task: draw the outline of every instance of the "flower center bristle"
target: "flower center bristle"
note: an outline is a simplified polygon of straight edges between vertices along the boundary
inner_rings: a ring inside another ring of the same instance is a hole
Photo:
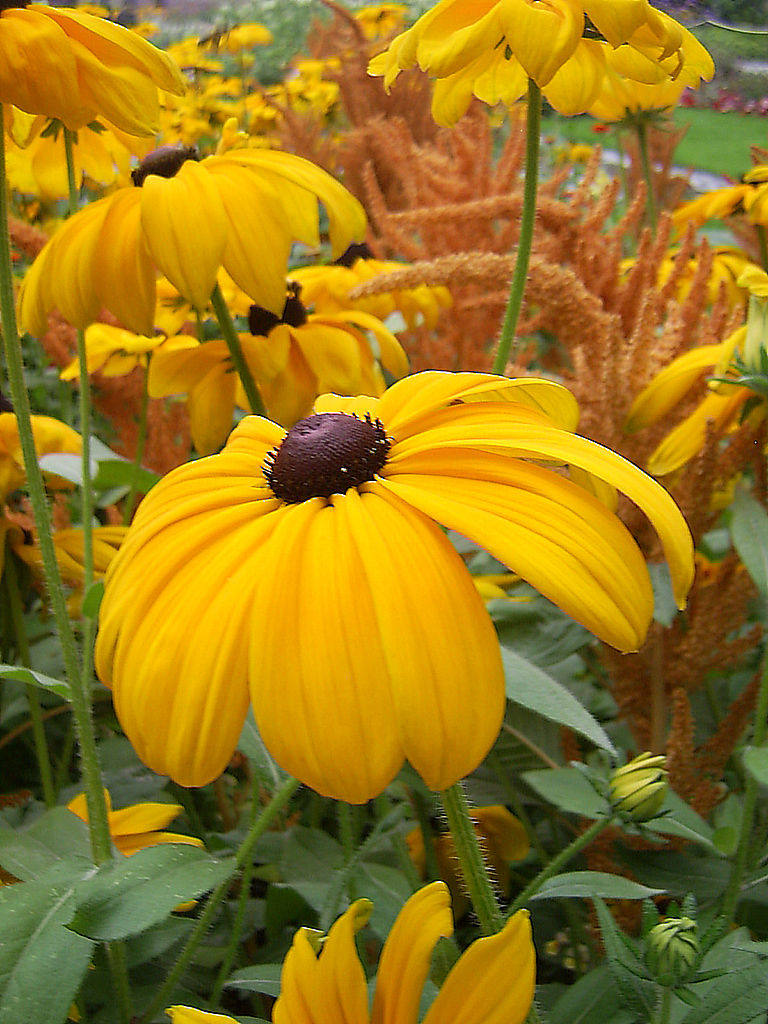
[[[160,147],[147,155],[131,173],[131,178],[135,187],[140,187],[148,176],[153,175],[169,178],[174,177],[184,163],[189,160],[199,161],[200,157],[196,146],[189,146],[181,144],[175,144]]]
[[[290,429],[281,444],[268,453],[263,470],[264,474],[275,496],[290,504],[299,503],[315,497],[329,497],[372,480],[385,464],[391,445],[381,421],[366,414],[365,419],[339,412],[315,414],[299,421]]]

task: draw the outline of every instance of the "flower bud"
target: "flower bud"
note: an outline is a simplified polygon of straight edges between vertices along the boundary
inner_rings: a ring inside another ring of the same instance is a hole
[[[652,755],[649,751],[641,754],[613,773],[610,782],[611,803],[616,811],[636,822],[645,822],[657,816],[664,801],[668,786],[665,766],[666,760],[663,755]]]
[[[646,938],[645,960],[649,969],[658,983],[668,987],[684,983],[689,979],[700,952],[696,921],[688,917],[666,919],[651,929]]]

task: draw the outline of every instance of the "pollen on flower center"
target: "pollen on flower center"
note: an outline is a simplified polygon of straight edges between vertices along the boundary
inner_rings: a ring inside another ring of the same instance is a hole
[[[200,157],[196,147],[182,144],[175,144],[160,147],[147,155],[131,173],[131,178],[135,186],[140,187],[148,176],[155,175],[167,178],[173,178],[186,160],[193,160],[198,161]]]
[[[275,495],[288,503],[299,503],[315,497],[329,497],[373,479],[385,464],[391,443],[380,420],[373,420],[368,413],[364,419],[344,413],[321,413],[300,420],[288,432],[282,443],[268,454],[263,471]]]

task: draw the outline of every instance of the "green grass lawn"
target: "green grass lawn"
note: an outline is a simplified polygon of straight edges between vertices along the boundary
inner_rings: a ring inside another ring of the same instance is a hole
[[[677,149],[676,164],[737,178],[751,166],[750,147],[753,143],[768,148],[768,117],[735,113],[723,113],[707,109],[682,108],[675,111],[674,120],[677,125],[689,125],[688,132]],[[567,118],[554,114],[543,119],[543,132],[575,142],[600,142],[608,149],[616,143],[612,134],[599,135],[592,131],[597,121],[587,116]]]

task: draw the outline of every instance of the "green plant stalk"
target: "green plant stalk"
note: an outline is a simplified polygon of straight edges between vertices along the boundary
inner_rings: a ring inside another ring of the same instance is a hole
[[[549,878],[559,873],[572,859],[592,842],[613,820],[609,817],[596,819],[588,829],[579,836],[567,847],[554,857],[519,895],[509,909],[507,916],[511,916],[520,909],[524,907],[529,900]]]
[[[267,412],[255,381],[246,360],[231,315],[217,283],[211,297],[211,302],[222,332],[252,411],[256,415],[266,416]]]
[[[637,136],[643,174],[647,189],[646,204],[650,228],[655,232],[657,224],[657,212],[655,191],[653,185],[653,180],[648,147],[647,130],[647,124],[643,121],[637,121],[636,126]]]
[[[671,1009],[671,988],[664,986],[661,993],[661,998],[659,1014],[659,1024],[669,1024]]]
[[[542,97],[540,87],[529,78],[527,106],[525,176],[520,228],[516,261],[509,295],[492,372],[503,375],[511,354],[525,290],[534,230],[539,163]]]
[[[734,920],[741,886],[743,880],[751,846],[752,835],[759,785],[752,773],[747,773],[744,795],[739,839],[730,878],[723,899],[721,914],[723,918],[722,935],[729,930]],[[763,671],[756,704],[752,745],[759,747],[763,745],[768,731],[768,652],[764,657]]]
[[[202,939],[212,924],[215,914],[223,901],[232,881],[228,880],[219,885],[212,893],[187,942],[158,992],[140,1019],[139,1024],[148,1024],[162,1007],[186,967]],[[271,800],[251,826],[236,855],[236,864],[238,869],[243,870],[250,859],[254,845],[301,785],[299,779],[289,778],[274,795]]]
[[[504,919],[483,858],[478,839],[470,814],[468,803],[461,783],[456,783],[441,793],[441,798],[467,890],[484,934],[492,935],[502,930]]]
[[[29,399],[25,385],[22,350],[16,322],[9,230],[5,161],[4,133],[0,145],[0,316],[11,396],[17,421],[29,492],[43,564],[45,581],[61,645],[67,679],[70,685],[70,702],[78,733],[89,818],[89,828],[94,862],[100,865],[111,858],[111,842],[90,705],[82,685],[81,667],[72,626],[68,615],[52,537],[51,519],[43,480],[34,444]],[[4,111],[0,104],[0,119]]]
[[[135,454],[128,494],[125,499],[123,514],[123,524],[127,526],[131,522],[138,485],[138,478],[147,437],[149,396],[148,383],[149,363],[151,359],[151,352],[147,357],[147,364],[144,368],[143,385],[139,415],[138,431]]]
[[[133,1017],[132,999],[123,944],[119,942],[110,942],[107,946],[107,955],[110,972],[117,996],[118,1009],[121,1024],[130,1024]]]
[[[6,544],[6,549],[2,579],[10,610],[18,660],[25,668],[31,668],[30,649],[25,627],[22,602],[14,558],[10,546]],[[26,684],[26,690],[29,706],[35,752],[39,768],[45,804],[49,808],[53,807],[57,801],[49,752],[46,739],[39,696],[36,685]]]

